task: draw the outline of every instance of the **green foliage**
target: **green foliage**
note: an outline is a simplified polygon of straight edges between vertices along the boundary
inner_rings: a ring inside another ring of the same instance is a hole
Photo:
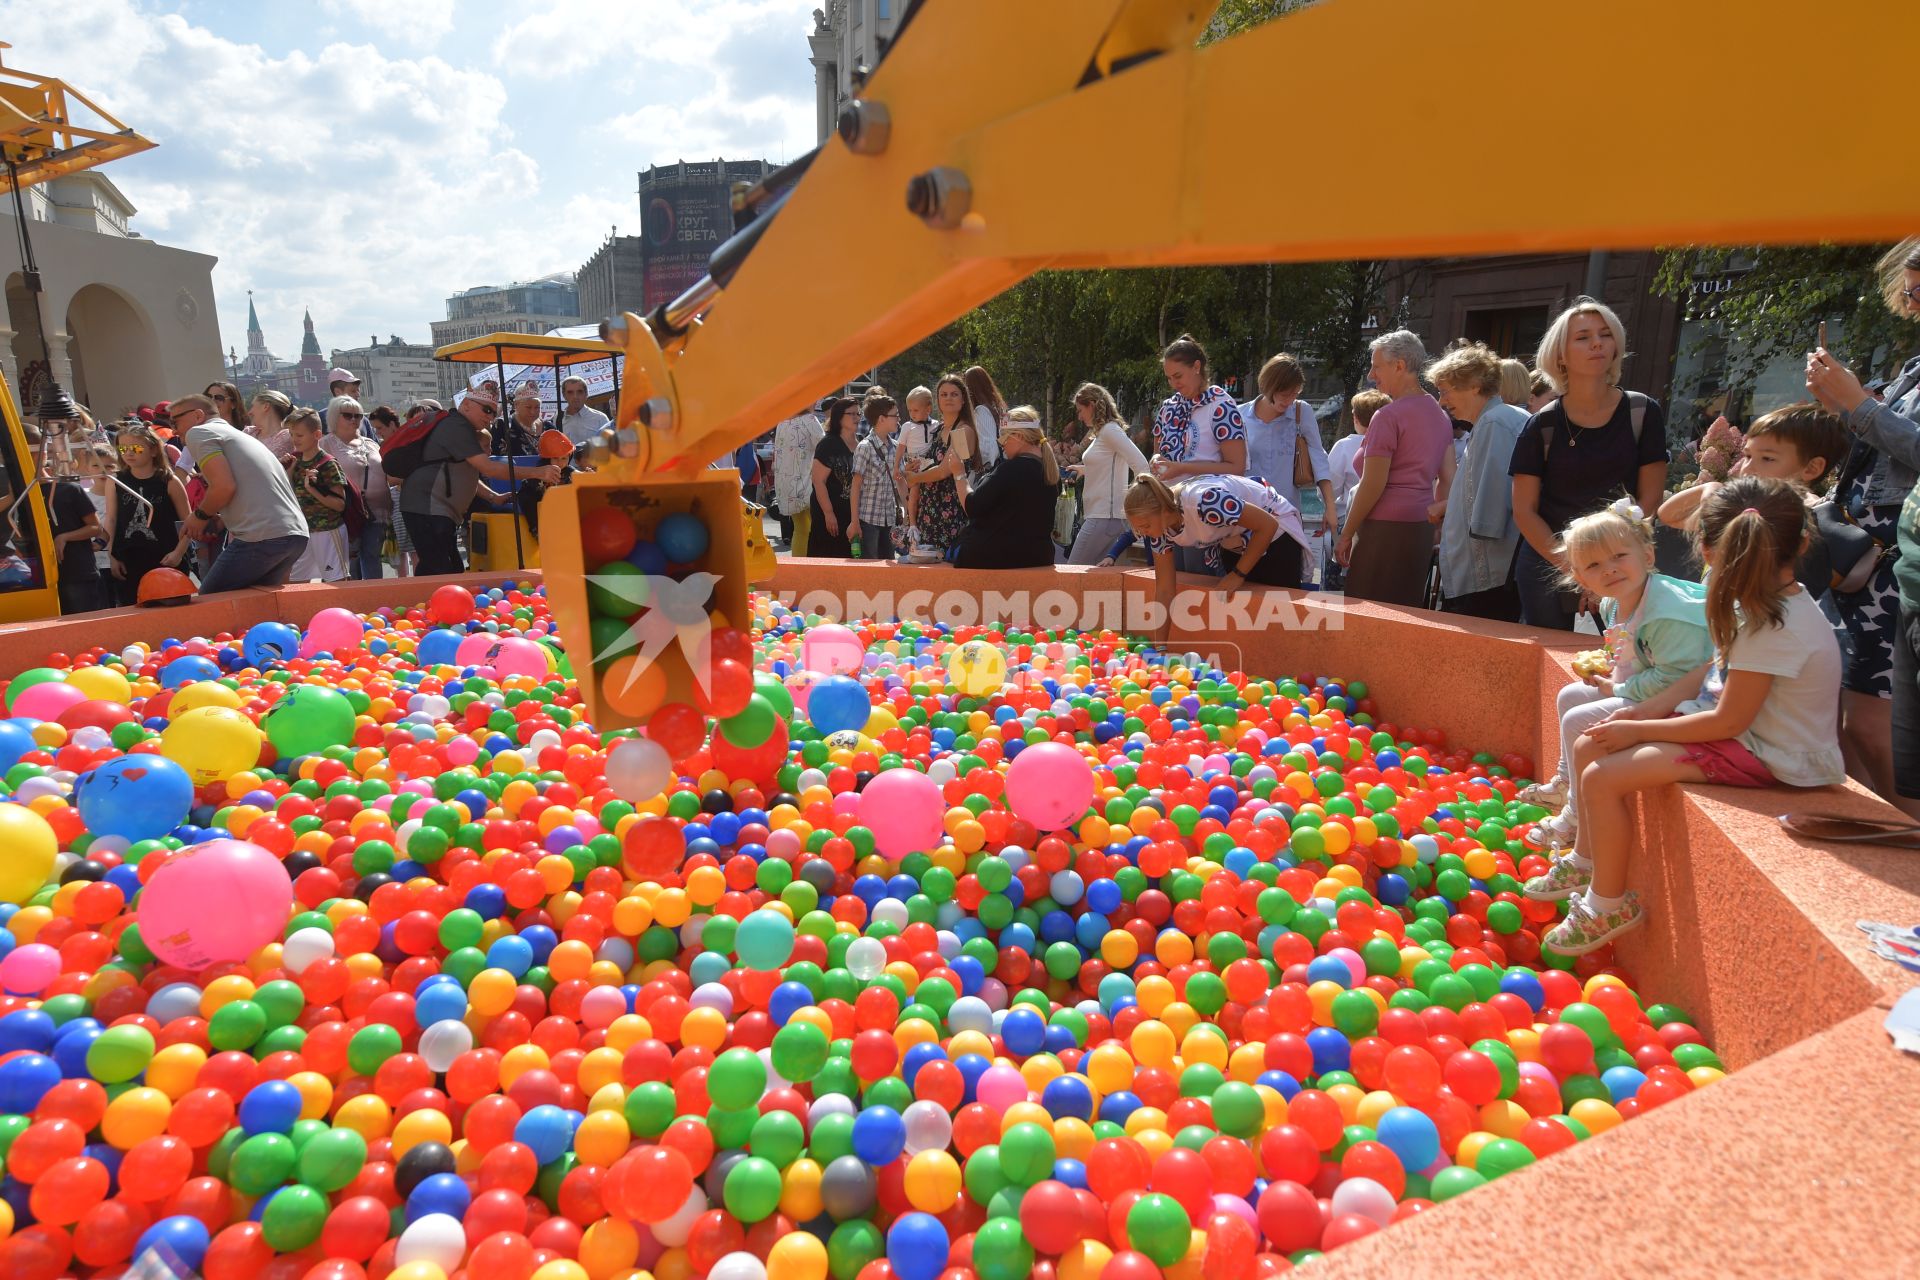
[[[1724,338],[1729,352],[1726,380],[1733,385],[1748,382],[1775,357],[1812,349],[1821,321],[1830,323],[1829,347],[1863,375],[1890,372],[1920,344],[1920,325],[1890,315],[1880,294],[1876,264],[1888,245],[1818,245],[1733,248],[1690,248],[1664,251],[1655,286],[1666,296],[1686,299],[1688,318],[1711,321],[1702,343]],[[1694,292],[1697,280],[1726,286],[1719,292]]]

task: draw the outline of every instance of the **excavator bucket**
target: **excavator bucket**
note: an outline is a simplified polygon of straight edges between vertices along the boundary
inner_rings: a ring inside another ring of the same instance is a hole
[[[548,490],[542,511],[545,582],[566,651],[573,655],[589,719],[601,731],[643,727],[663,708],[686,707],[704,719],[712,636],[724,628],[748,629],[748,582],[772,576],[772,552],[741,496],[739,475],[735,470],[705,470],[691,477],[652,475],[628,480],[608,475],[575,475],[573,483]]]

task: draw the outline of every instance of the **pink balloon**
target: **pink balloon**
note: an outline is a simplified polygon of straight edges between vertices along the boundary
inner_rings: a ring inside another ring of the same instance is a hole
[[[1023,748],[1008,765],[1005,781],[1006,798],[1013,813],[1043,831],[1060,830],[1079,820],[1091,805],[1096,787],[1090,763],[1074,748],[1061,743],[1036,743]]]
[[[66,710],[88,700],[86,692],[62,681],[48,681],[29,687],[13,701],[11,711],[12,716],[54,722]]]
[[[202,969],[217,963],[244,961],[262,946],[280,936],[293,907],[292,883],[279,859],[259,846],[233,839],[217,839],[193,846],[173,856],[156,872],[137,898],[137,917],[143,942],[160,960],[189,969]]]
[[[797,710],[804,715],[807,711],[810,694],[820,681],[820,675],[812,671],[800,671],[788,675],[784,682]]]
[[[42,991],[59,976],[61,969],[60,955],[56,949],[44,944],[30,943],[18,947],[0,960],[0,989],[15,995],[35,995]]]
[[[806,630],[802,642],[803,665],[809,670],[823,675],[840,674],[857,674],[861,671],[866,651],[856,633],[841,624],[826,624]]]
[[[364,625],[358,616],[344,608],[335,607],[322,610],[310,621],[299,650],[300,656],[309,658],[320,652],[339,653],[359,647],[364,635]]]
[[[896,860],[914,852],[923,852],[937,847],[945,836],[942,821],[946,806],[940,787],[925,775],[906,767],[880,772],[860,793],[859,822],[874,833],[877,850],[885,857]]]
[[[487,656],[500,637],[490,632],[476,632],[463,638],[457,647],[454,660],[455,666],[479,666],[487,664]]]
[[[487,658],[486,665],[491,665],[500,676],[522,676],[543,680],[551,671],[544,648],[533,641],[520,636],[495,637],[498,642]]]

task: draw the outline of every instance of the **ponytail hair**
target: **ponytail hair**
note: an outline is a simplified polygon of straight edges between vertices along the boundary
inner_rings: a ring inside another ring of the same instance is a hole
[[[1163,350],[1162,361],[1172,360],[1187,365],[1199,365],[1204,372],[1208,366],[1207,356],[1201,344],[1189,334],[1183,333]]]
[[[1723,655],[1731,644],[1743,619],[1748,626],[1779,625],[1785,616],[1785,591],[1780,581],[1782,570],[1793,565],[1805,544],[1808,513],[1799,488],[1777,479],[1743,476],[1724,483],[1703,501],[1694,518],[1693,531],[1701,558],[1713,563],[1706,594],[1706,618],[1711,639]]]
[[[1022,405],[1009,410],[1003,432],[1016,436],[1036,449],[1043,466],[1046,479],[1050,486],[1059,484],[1060,475],[1057,457],[1040,423],[1038,413],[1032,406]]]
[[[1122,509],[1129,520],[1139,516],[1155,514],[1176,515],[1181,509],[1179,497],[1172,488],[1159,478],[1148,473],[1140,473],[1128,489]]]

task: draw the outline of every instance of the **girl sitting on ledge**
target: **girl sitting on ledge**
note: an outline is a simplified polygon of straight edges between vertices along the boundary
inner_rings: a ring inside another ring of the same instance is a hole
[[[1807,591],[1795,581],[1795,563],[1807,543],[1807,510],[1798,490],[1780,480],[1741,476],[1705,498],[1694,520],[1695,541],[1709,570],[1705,613],[1715,648],[1714,662],[1586,730],[1576,747],[1573,768],[1580,771],[1582,816],[1573,852],[1524,887],[1538,901],[1571,897],[1567,917],[1542,940],[1556,952],[1575,957],[1595,950],[1645,922],[1644,912],[1626,884],[1633,836],[1628,800],[1633,793],[1674,782],[1704,782],[1753,787],[1838,785],[1846,779],[1837,726],[1840,653],[1831,627]]]

